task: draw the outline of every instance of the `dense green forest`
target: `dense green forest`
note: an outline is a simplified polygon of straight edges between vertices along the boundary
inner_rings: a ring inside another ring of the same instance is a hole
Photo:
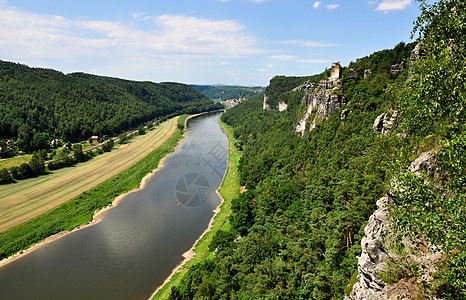
[[[87,139],[91,136],[117,135],[124,131],[134,128],[145,122],[167,116],[213,110],[221,108],[220,104],[214,104],[209,99],[193,88],[183,84],[173,83],[165,83],[139,82],[79,73],[66,74],[50,69],[32,68],[19,64],[4,61],[0,61],[0,140],[14,139],[19,149],[27,152],[45,148],[49,145],[53,137],[72,142]]]
[[[190,85],[211,99],[220,100],[224,100],[244,98],[248,99],[263,91],[263,87],[256,87],[234,86],[224,86],[194,85]]]
[[[231,231],[220,231],[213,237],[210,248],[215,254],[213,259],[208,259],[190,268],[179,285],[171,290],[170,299],[341,299],[350,292],[357,270],[357,257],[361,252],[360,242],[368,219],[375,209],[375,202],[388,191],[394,179],[405,187],[396,193],[393,212],[394,232],[400,236],[418,234],[443,249],[447,258],[438,268],[435,284],[424,288],[434,290],[437,296],[453,299],[466,299],[465,207],[466,165],[465,108],[466,104],[465,51],[465,3],[461,1],[441,1],[432,6],[422,0],[421,13],[414,31],[422,37],[423,56],[412,63],[409,58],[415,44],[400,43],[394,49],[380,51],[351,63],[342,70],[342,87],[340,91],[347,99],[346,105],[333,113],[303,137],[293,132],[296,120],[303,111],[298,104],[284,112],[262,109],[262,96],[227,110],[222,117],[223,121],[234,127],[235,143],[243,152],[239,167],[241,182],[248,190],[233,201],[230,217]],[[439,150],[438,165],[447,175],[442,178],[431,179],[424,177],[417,179],[404,172],[419,153],[433,148]],[[330,75],[328,70],[311,77],[274,77],[265,91],[271,102],[289,98],[292,89],[308,80],[317,81]],[[375,134],[372,128],[376,116],[396,110],[400,111],[400,118],[387,135]],[[389,72],[392,65],[403,63],[405,67],[403,72]],[[343,108],[351,111],[343,122],[340,116]],[[364,79],[364,70],[372,69],[371,75]],[[356,76],[347,76],[350,69],[356,71]],[[414,272],[398,275],[416,277]]]

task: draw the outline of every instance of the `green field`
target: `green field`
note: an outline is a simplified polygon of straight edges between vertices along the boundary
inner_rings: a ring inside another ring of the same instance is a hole
[[[128,168],[146,156],[170,137],[176,128],[177,118],[173,118],[144,135],[138,137],[130,143],[122,145],[114,151],[98,156],[87,162],[71,167],[53,171],[46,175],[19,181],[17,183],[0,186],[0,232],[37,216],[63,203],[96,186],[111,177]]]
[[[220,211],[215,217],[210,231],[207,232],[197,243],[194,250],[195,256],[183,265],[159,291],[154,295],[153,300],[162,300],[167,299],[172,286],[176,286],[181,280],[183,276],[191,266],[204,260],[214,255],[208,248],[211,240],[215,233],[221,229],[228,230],[229,226],[228,217],[231,207],[231,201],[240,194],[239,174],[237,169],[241,155],[241,153],[234,145],[233,127],[221,122],[220,123],[223,129],[227,135],[229,140],[229,149],[228,166],[226,174],[221,186],[219,192],[223,200]]]

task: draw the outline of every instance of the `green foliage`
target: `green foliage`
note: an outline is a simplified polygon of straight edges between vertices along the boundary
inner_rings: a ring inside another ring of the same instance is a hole
[[[78,226],[86,224],[92,220],[95,211],[108,206],[119,195],[138,187],[142,178],[157,167],[159,162],[164,156],[173,151],[178,142],[183,137],[180,132],[176,131],[167,141],[144,158],[128,169],[107,180],[96,187],[65,203],[56,208],[26,222],[0,233],[0,260],[12,255],[33,245],[58,232],[71,230]],[[28,164],[23,164],[27,167],[30,168]],[[19,168],[22,169],[23,165]]]
[[[216,99],[225,100],[242,98],[251,99],[255,95],[262,92],[264,88],[262,87],[255,87],[233,86],[217,86],[195,85],[190,85],[200,91],[203,94],[211,99]]]
[[[9,172],[4,168],[2,169],[0,169],[0,184],[8,183],[12,181],[13,179]]]
[[[433,177],[428,174],[417,176],[409,172],[399,172],[395,179],[403,188],[396,193],[394,213],[395,227],[400,235],[406,234],[415,239],[414,233],[425,236],[434,244],[440,247],[448,257],[437,275],[438,279],[438,291],[444,298],[457,299],[466,297],[466,242],[466,218],[464,211],[466,204],[465,188],[466,178],[466,91],[466,38],[464,34],[466,27],[466,4],[462,1],[439,1],[431,5],[426,1],[421,1],[421,14],[416,23],[413,35],[418,33],[423,52],[421,57],[412,66],[412,78],[394,89],[400,90],[397,95],[403,118],[403,126],[411,140],[402,151],[401,160],[410,160],[406,153],[421,151],[417,142],[430,136],[436,137],[437,142],[431,146],[437,149],[437,164],[442,174]]]
[[[138,82],[79,73],[65,74],[53,70],[33,68],[18,64],[0,61],[0,100],[0,136],[17,139],[17,147],[21,150],[28,152],[49,147],[51,137],[73,142],[87,139],[92,135],[105,136],[114,136],[148,121],[181,114],[215,110],[221,108],[221,104],[215,104],[196,90],[186,85],[175,83],[164,83]]]
[[[374,69],[372,78],[343,79],[349,86],[342,92],[350,101],[347,107],[352,110],[345,122],[340,121],[341,110],[334,112],[327,121],[321,122],[304,138],[293,132],[296,116],[302,113],[301,101],[303,93],[290,91],[307,80],[317,81],[328,76],[328,71],[312,77],[275,77],[266,91],[268,98],[288,102],[288,111],[262,110],[262,97],[250,100],[231,109],[222,115],[222,120],[233,127],[237,145],[244,150],[239,166],[241,184],[246,186],[247,191],[233,200],[229,219],[232,229],[227,232],[220,232],[212,240],[210,250],[216,250],[214,259],[206,260],[190,269],[177,287],[172,289],[171,299],[189,299],[207,297],[211,299],[335,299],[344,297],[344,287],[355,282],[357,258],[361,251],[360,243],[368,217],[374,210],[376,201],[384,192],[391,172],[386,171],[395,155],[390,151],[402,142],[398,137],[380,138],[373,134],[372,127],[375,118],[389,107],[393,100],[383,93],[383,89],[406,75],[390,76],[389,71],[392,60],[398,60],[398,53],[404,53],[406,59],[411,48],[401,44],[394,49],[377,53],[377,60],[389,62],[388,69]],[[234,236],[240,236],[237,242],[230,242]]]

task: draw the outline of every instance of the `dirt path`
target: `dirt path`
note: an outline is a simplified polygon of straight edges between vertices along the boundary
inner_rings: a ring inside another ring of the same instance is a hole
[[[85,163],[81,163],[76,166],[53,171],[51,174],[20,181],[14,184],[0,185],[0,232],[43,213],[95,186],[137,162],[163,143],[176,130],[178,116],[165,122],[146,134],[138,137],[130,143],[122,145],[116,150],[100,155]]]

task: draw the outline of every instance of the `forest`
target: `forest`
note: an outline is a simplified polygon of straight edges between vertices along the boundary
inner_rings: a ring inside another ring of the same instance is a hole
[[[466,299],[466,225],[465,209],[466,163],[466,119],[465,34],[465,3],[461,1],[440,1],[433,5],[421,0],[421,15],[416,21],[413,36],[421,42],[423,55],[414,62],[409,58],[415,44],[400,43],[392,49],[380,51],[352,62],[342,70],[342,87],[340,91],[347,99],[347,103],[302,137],[293,131],[296,121],[302,114],[301,94],[291,90],[309,79],[315,83],[329,76],[329,69],[318,75],[306,77],[276,76],[266,89],[267,103],[294,102],[286,111],[262,110],[263,95],[228,110],[222,117],[222,121],[234,127],[235,145],[243,151],[239,166],[240,180],[246,191],[233,200],[229,220],[232,228],[216,233],[211,242],[212,257],[191,267],[178,286],[172,288],[169,299],[341,299],[350,293],[357,276],[357,258],[361,253],[361,241],[368,218],[374,212],[376,201],[386,194],[394,180],[405,187],[396,193],[392,213],[393,231],[395,235],[420,237],[442,249],[446,258],[437,268],[433,285],[423,287],[423,293],[447,299]],[[422,151],[437,148],[437,163],[444,173],[441,178],[416,178],[407,171],[410,164]],[[397,110],[401,116],[388,135],[376,135],[372,129],[376,116]],[[404,277],[416,278],[416,266],[411,266],[410,272],[393,273],[392,284]],[[391,65],[405,64],[402,72],[391,72]],[[344,108],[351,111],[344,120],[340,117]],[[356,71],[356,76],[347,76],[350,69]],[[372,73],[364,79],[364,72],[370,69]]]
[[[248,99],[263,91],[263,87],[255,87],[235,86],[213,85],[214,86],[206,85],[190,85],[211,99],[216,100],[224,100],[243,98]]]
[[[12,62],[0,61],[0,129],[1,153],[2,157],[12,156],[11,150],[29,152],[50,147],[51,139],[59,139],[65,142],[75,142],[87,139],[91,136],[116,136],[123,132],[137,127],[146,122],[170,116],[214,110],[222,108],[193,88],[183,84],[166,82],[162,83],[140,82],[80,73],[65,74],[51,69],[33,68]],[[7,146],[10,139],[14,141],[16,149]]]

